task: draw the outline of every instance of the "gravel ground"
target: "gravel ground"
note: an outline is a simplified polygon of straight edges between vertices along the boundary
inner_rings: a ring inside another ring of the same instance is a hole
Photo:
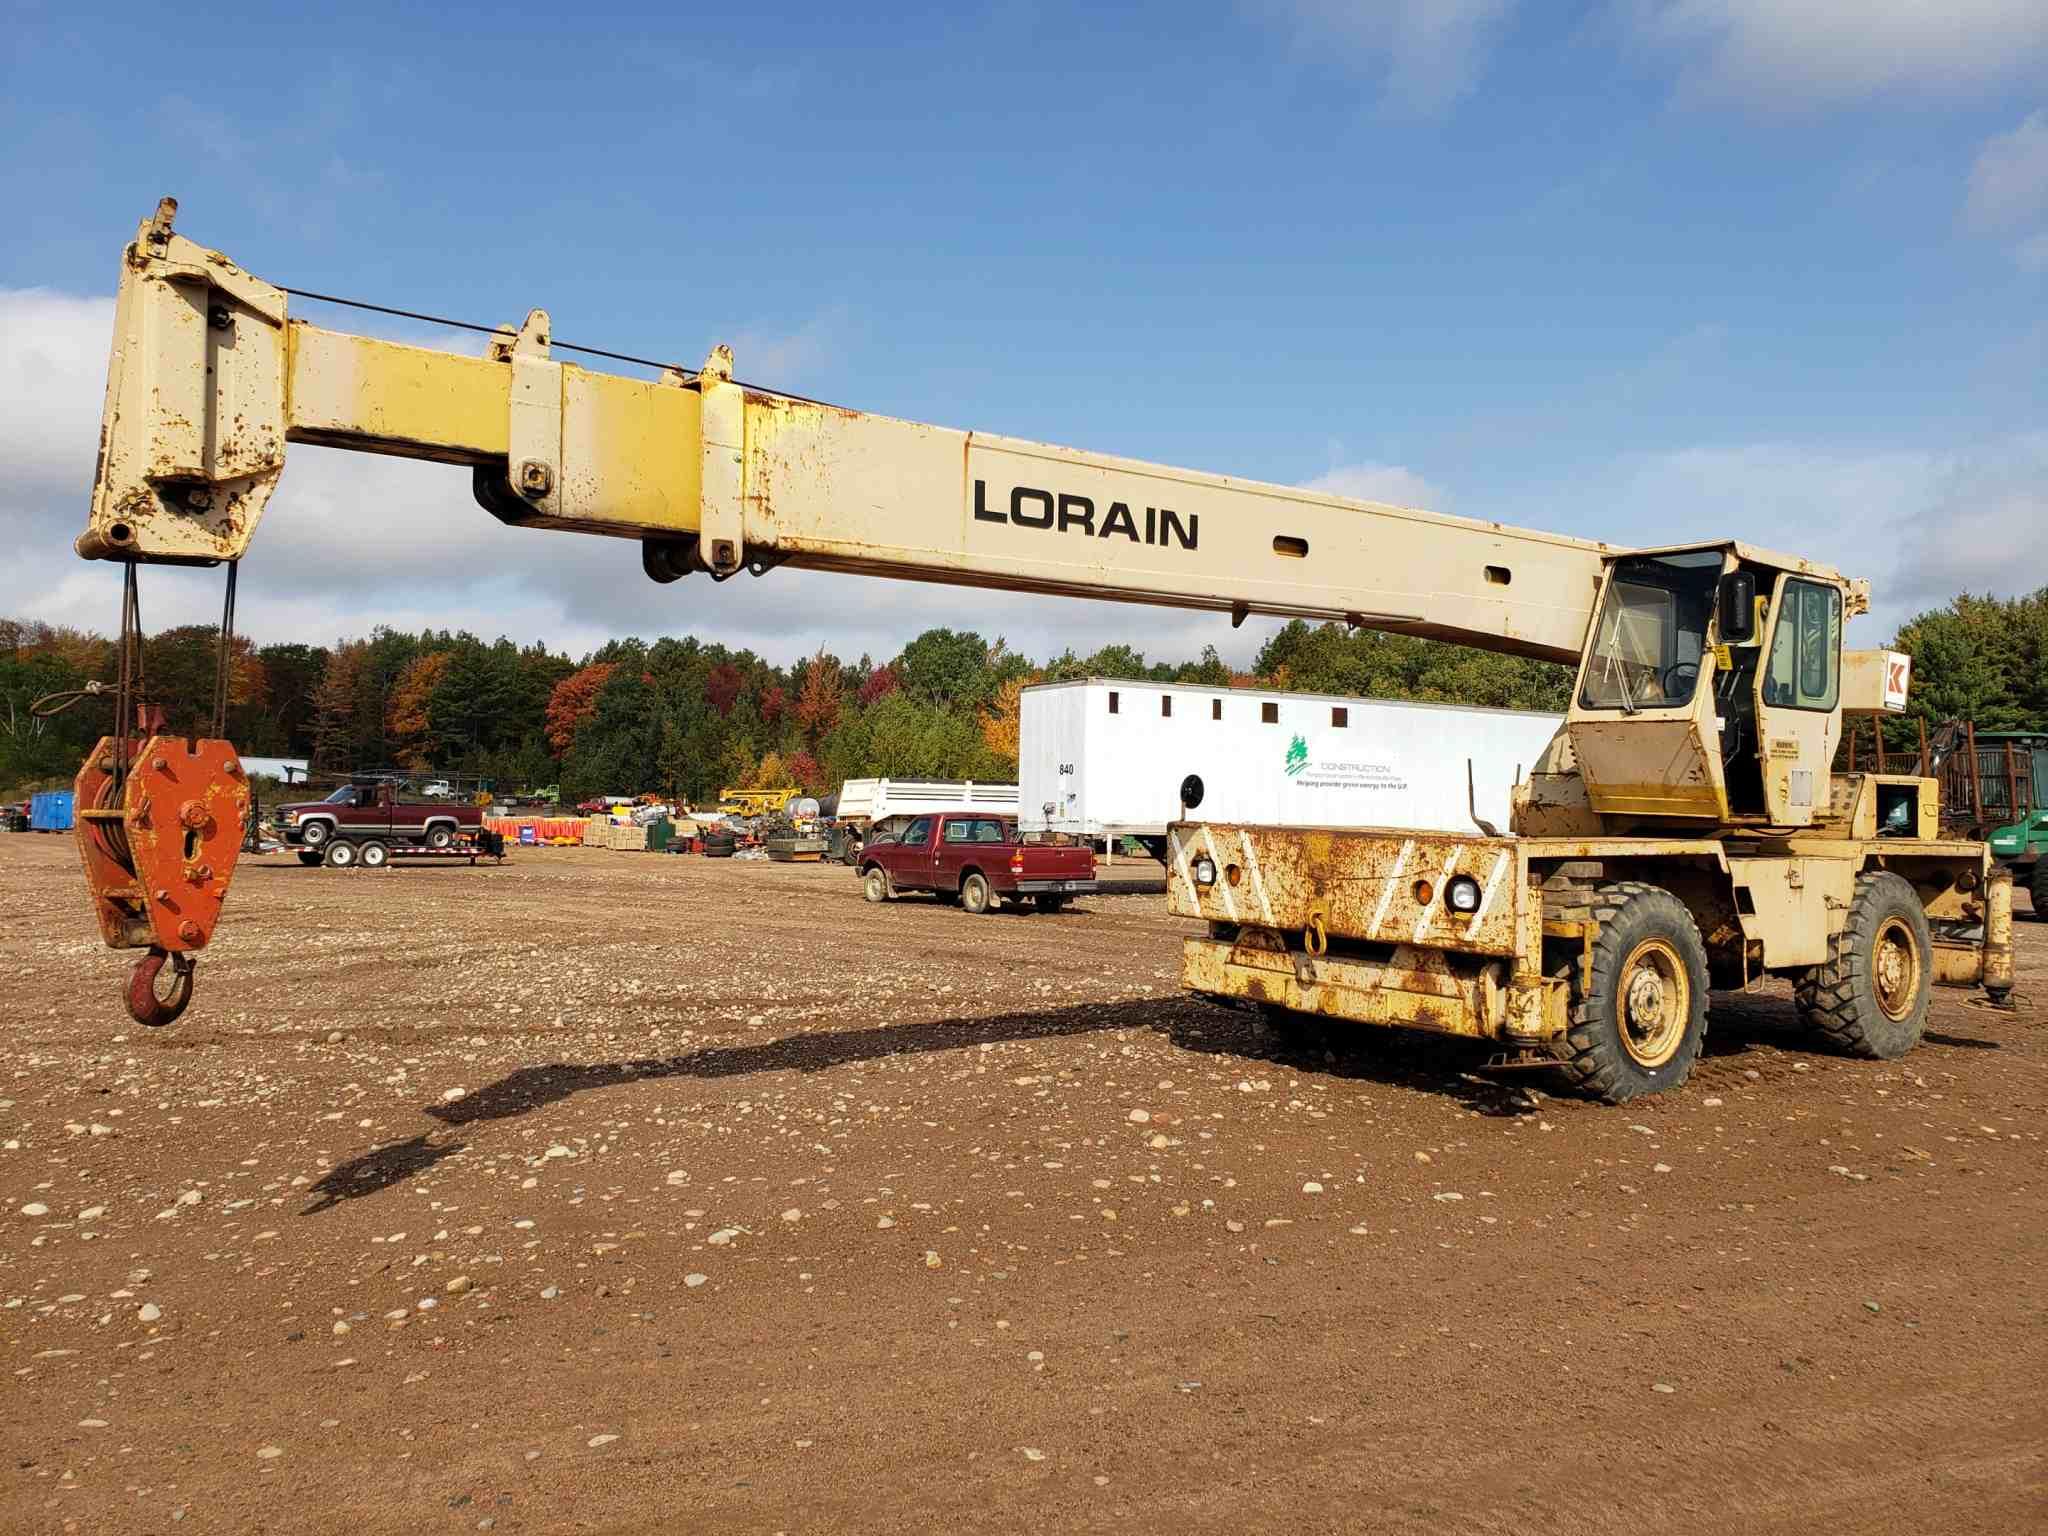
[[[1177,923],[1156,896],[1098,897],[1063,915],[973,917],[926,900],[866,907],[848,870],[574,850],[527,851],[503,868],[305,869],[285,858],[246,860],[186,1020],[145,1033],[120,1008],[126,963],[97,942],[68,839],[0,836],[0,1014],[9,1026],[0,1093],[0,1530],[15,1531],[926,1530],[983,1523],[1065,1530],[2019,1532],[2048,1520],[2043,1129],[2048,1033],[2026,1000],[2048,964],[2048,926],[2020,917],[2021,1012],[2004,1016],[1940,992],[1926,1044],[1904,1063],[1850,1062],[1811,1044],[1782,989],[1718,1001],[1705,1060],[1678,1094],[1615,1110],[1480,1076],[1474,1051],[1417,1037],[1377,1037],[1335,1058],[1262,1043],[1245,1017],[1179,996]]]

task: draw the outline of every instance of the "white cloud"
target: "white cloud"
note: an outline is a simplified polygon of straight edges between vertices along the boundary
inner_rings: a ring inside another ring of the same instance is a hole
[[[1399,506],[1437,511],[1449,511],[1449,495],[1441,488],[1405,466],[1365,462],[1336,467],[1304,484],[1304,488],[1360,500],[1383,502]]]
[[[2048,547],[2038,535],[2048,524],[2048,431],[2014,435],[1942,451],[1845,452],[1781,443],[1694,447],[1631,458],[1573,488],[1576,506],[1598,509],[1582,533],[1640,546],[1732,537],[1816,560],[1872,583],[1872,614],[1850,638],[1857,645],[1878,644],[1916,612],[1942,604],[1962,589],[2010,595],[2048,585]]]
[[[2038,0],[1621,0],[1631,29],[1642,41],[1686,56],[1681,87],[1686,95],[1753,100],[1781,109],[1866,97],[1882,92],[1959,96],[2037,73],[2048,59],[2048,8]]]
[[[1192,657],[1210,642],[1237,664],[1247,663],[1272,626],[1255,621],[1233,632],[1224,616],[787,570],[715,584],[700,576],[663,587],[645,579],[634,542],[503,528],[473,502],[465,469],[297,445],[243,567],[238,626],[261,641],[327,642],[384,623],[414,629],[428,625],[551,643],[576,655],[617,636],[693,633],[787,663],[825,646],[843,656],[891,656],[921,629],[936,625],[978,630],[1036,658],[1123,641],[1156,658]],[[112,324],[112,301],[29,290],[0,290],[0,463],[0,521],[11,557],[0,563],[0,613],[107,630],[118,618],[119,568],[76,559],[70,542],[85,525]],[[156,567],[143,575],[143,613],[150,628],[218,620],[221,573]],[[799,374],[817,361],[819,343],[800,334],[776,351],[773,338],[758,340],[752,352]]]
[[[1981,147],[1971,169],[1963,215],[1967,226],[1982,234],[1999,235],[2028,232],[2013,248],[2013,257],[2022,270],[2032,272],[2048,269],[2048,210],[2048,112],[2035,111],[2011,131],[1992,137]]]
[[[1287,26],[1301,46],[1324,56],[1334,50],[1341,60],[1377,80],[1387,107],[1408,114],[1429,115],[1441,112],[1476,85],[1503,20],[1516,0],[1257,0],[1253,11]]]
[[[1980,149],[1971,171],[1964,213],[1974,229],[1998,234],[2028,225],[2048,215],[2048,112],[2036,111],[2011,131],[1990,138]]]

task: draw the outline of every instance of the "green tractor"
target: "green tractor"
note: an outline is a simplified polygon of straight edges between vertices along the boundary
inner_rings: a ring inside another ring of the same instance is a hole
[[[2043,731],[1974,731],[1976,770],[1976,804],[1981,831],[1974,835],[1991,844],[1991,856],[2013,869],[2013,883],[2033,893],[2035,917],[2048,921],[2048,734]]]

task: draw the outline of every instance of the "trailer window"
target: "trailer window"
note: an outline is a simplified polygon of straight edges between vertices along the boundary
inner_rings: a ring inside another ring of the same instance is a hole
[[[1212,720],[1220,721],[1222,718],[1222,701],[1219,699],[1212,699]]]
[[[1348,728],[1348,710],[1343,707],[1333,707],[1331,711],[1331,724],[1333,728]]]
[[[1119,713],[1119,692],[1112,690],[1107,694],[1108,704],[1108,713],[1113,714]]]
[[[1812,710],[1833,710],[1838,693],[1841,598],[1836,588],[1794,578],[1786,581],[1775,626],[1762,690],[1765,704]]]
[[[1277,724],[1279,719],[1278,703],[1268,701],[1261,704],[1261,715],[1262,723],[1271,724]]]
[[[1172,714],[1172,700],[1170,695],[1162,695],[1160,701],[1162,718],[1170,718]]]

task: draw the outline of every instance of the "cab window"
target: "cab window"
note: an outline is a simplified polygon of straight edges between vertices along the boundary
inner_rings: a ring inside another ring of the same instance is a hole
[[[1797,579],[1787,579],[1781,599],[1762,686],[1763,702],[1770,706],[1825,711],[1834,709],[1838,698],[1841,621],[1841,595],[1834,587]]]
[[[1696,688],[1723,557],[1719,550],[1707,550],[1616,561],[1606,588],[1585,669],[1580,698],[1584,708],[1632,711],[1642,708],[1665,708],[1689,703]]]
[[[915,820],[902,832],[900,840],[903,844],[915,846],[928,842],[931,833],[932,819],[928,817],[922,817]]]

